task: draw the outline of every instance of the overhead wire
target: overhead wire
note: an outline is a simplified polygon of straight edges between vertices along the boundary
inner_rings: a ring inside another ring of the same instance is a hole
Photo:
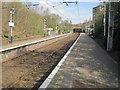
[[[66,4],[67,7],[68,5],[68,3],[64,0],[63,0]]]
[[[77,8],[78,12],[78,13],[79,23],[80,21],[80,12],[78,4],[78,1],[76,0],[76,2],[67,2],[64,0],[62,0],[64,1],[60,3],[65,3],[68,7],[68,3],[76,3]]]
[[[67,19],[68,19],[68,17],[66,18],[66,16],[53,6],[51,4],[46,1],[45,1],[48,5],[55,9],[55,10],[61,14],[61,15]]]

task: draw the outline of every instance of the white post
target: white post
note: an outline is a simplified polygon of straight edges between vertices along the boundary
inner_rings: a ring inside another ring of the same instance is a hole
[[[46,20],[45,18],[44,20],[44,36],[45,38],[46,26],[46,22],[45,24]]]
[[[14,8],[11,8],[10,11],[10,23],[13,23],[13,19],[12,21],[13,17],[13,12]],[[10,39],[10,43],[12,43],[13,39],[12,34],[12,30],[13,28],[11,26],[11,32]]]
[[[12,36],[12,26],[11,28],[11,38]]]

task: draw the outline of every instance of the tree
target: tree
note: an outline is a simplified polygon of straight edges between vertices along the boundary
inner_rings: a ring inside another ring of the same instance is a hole
[[[56,29],[57,24],[59,26],[61,19],[61,17],[59,15],[55,14],[51,14],[49,17],[49,21],[47,18],[47,24],[49,28],[52,27],[55,31]]]

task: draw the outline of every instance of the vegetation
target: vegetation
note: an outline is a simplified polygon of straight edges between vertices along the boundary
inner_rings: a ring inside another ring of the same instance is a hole
[[[64,22],[62,19],[59,15],[53,14],[50,13],[49,9],[46,9],[44,13],[43,12],[44,17],[46,20],[47,29],[48,28],[53,28],[54,31],[59,30],[60,30],[64,33],[66,33],[70,32],[72,24],[71,21],[65,20]]]
[[[13,2],[15,3],[11,2],[12,3],[5,2],[7,3],[3,3],[3,6],[11,8],[13,7],[15,8],[14,17],[13,15],[13,20],[15,24],[15,27],[13,29],[13,39],[16,40],[20,40],[30,38],[37,37],[43,35],[43,18],[42,16],[38,14],[34,11],[32,9],[28,9],[27,7],[22,5],[22,3],[18,2]],[[3,36],[8,36],[9,38],[10,34],[10,27],[8,27],[9,17],[10,19],[9,14],[9,9],[3,9],[3,22],[2,20],[3,26]],[[3,44],[5,39],[6,42],[8,42],[8,38],[3,37]]]
[[[14,24],[15,22],[15,27],[13,29],[13,40],[20,40],[33,38],[37,37],[41,37],[44,36],[44,24],[46,24],[47,26],[47,28],[52,28],[55,30],[53,31],[60,30],[64,32],[62,33],[68,32],[71,28],[71,23],[67,20],[63,21],[61,17],[59,15],[53,14],[50,13],[49,9],[44,9],[43,7],[39,8],[40,12],[33,9],[34,8],[29,8],[24,5],[23,3],[19,2],[4,2],[3,5],[4,7],[8,7],[10,8],[14,7],[15,8],[15,12],[13,18]],[[3,29],[3,43],[5,42],[6,44],[9,40],[10,34],[10,27],[8,25],[10,18],[9,9],[1,9],[3,10],[2,12],[3,20],[2,22],[3,26],[2,31]],[[44,19],[46,19],[46,22],[44,23]],[[65,29],[65,24],[67,24],[66,28]],[[45,34],[48,35],[47,31]],[[58,28],[55,27],[59,26],[58,27]]]

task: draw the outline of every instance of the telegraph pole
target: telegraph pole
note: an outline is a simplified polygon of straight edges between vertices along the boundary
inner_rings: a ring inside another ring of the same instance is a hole
[[[113,46],[113,40],[114,26],[114,2],[111,2],[110,0],[109,5],[109,17],[108,28],[108,32],[107,45],[107,49],[108,51],[112,50]]]

